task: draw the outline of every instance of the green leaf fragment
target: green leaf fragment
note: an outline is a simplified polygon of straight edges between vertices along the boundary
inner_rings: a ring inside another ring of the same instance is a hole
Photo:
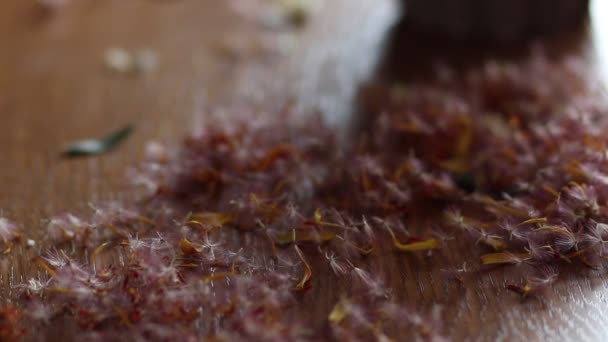
[[[131,135],[134,130],[134,125],[128,125],[123,128],[98,139],[89,139],[76,142],[69,145],[63,150],[62,155],[65,157],[77,157],[97,155],[109,152],[116,148],[119,144]]]

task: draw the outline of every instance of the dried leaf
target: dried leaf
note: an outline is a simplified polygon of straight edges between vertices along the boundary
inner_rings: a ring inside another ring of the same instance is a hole
[[[62,153],[64,157],[76,157],[97,155],[109,152],[116,148],[119,144],[131,135],[134,130],[134,125],[128,125],[128,126],[107,135],[99,139],[94,139],[84,140],[73,143],[66,147]]]

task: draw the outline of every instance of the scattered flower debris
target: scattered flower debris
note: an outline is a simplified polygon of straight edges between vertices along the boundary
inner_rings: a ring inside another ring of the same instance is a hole
[[[133,58],[130,53],[126,50],[121,48],[110,48],[105,52],[104,57],[104,62],[107,68],[112,71],[125,74],[130,73],[134,70],[134,64]]]
[[[104,55],[104,65],[111,71],[121,74],[129,74],[133,75],[140,74],[147,74],[155,71],[158,67],[159,62],[158,60],[158,56],[154,50],[148,49],[141,49],[132,53],[122,48],[109,48]]]
[[[18,341],[25,332],[25,328],[21,324],[21,313],[16,307],[9,305],[5,305],[0,308],[0,340],[5,341]]]
[[[145,74],[153,72],[158,68],[159,62],[157,53],[153,50],[149,49],[141,49],[136,51],[134,55],[134,67],[136,72],[140,73]]]
[[[524,64],[494,63],[430,83],[412,84],[393,101],[390,87],[379,98],[378,108],[364,131],[355,136],[350,146],[338,144],[338,135],[313,116],[305,122],[291,120],[289,108],[280,110],[281,115],[262,115],[240,105],[212,118],[176,150],[152,142],[146,149],[146,160],[130,173],[134,184],[145,191],[142,199],[132,206],[121,202],[93,205],[91,215],[58,214],[46,227],[53,246],[32,260],[42,273],[19,284],[20,306],[10,318],[23,323],[27,334],[51,334],[49,321],[67,323],[71,339],[94,340],[132,339],[173,340],[219,339],[224,340],[399,340],[407,337],[442,341],[441,311],[434,307],[425,313],[415,312],[395,296],[379,270],[366,268],[368,255],[381,256],[392,250],[404,259],[421,255],[433,258],[455,242],[468,246],[464,257],[441,271],[464,283],[467,274],[500,266],[518,271],[522,280],[506,287],[523,298],[541,294],[556,281],[563,264],[580,263],[596,270],[605,270],[608,235],[608,159],[606,155],[608,119],[602,95],[587,80],[576,61],[551,62],[537,52]],[[296,312],[303,299],[330,277],[350,284],[324,319],[331,332],[309,325]],[[4,221],[5,241],[14,236],[9,221]],[[470,180],[463,189],[462,174]],[[12,336],[21,331],[5,330]]]

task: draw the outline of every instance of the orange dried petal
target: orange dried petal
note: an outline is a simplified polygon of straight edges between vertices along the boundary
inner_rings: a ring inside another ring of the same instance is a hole
[[[90,264],[92,265],[94,264],[96,259],[101,252],[109,245],[109,242],[104,242],[94,250],[90,257]]]
[[[490,253],[481,256],[481,261],[483,265],[506,264],[516,264],[522,262],[530,257],[530,253]]]
[[[232,216],[228,214],[221,213],[207,212],[203,212],[201,213],[196,213],[191,215],[188,222],[193,223],[198,223],[204,226],[221,227],[226,224],[230,223],[232,220]]]
[[[519,226],[528,224],[545,223],[547,222],[547,218],[545,217],[542,217],[538,218],[532,218],[524,221],[518,224]]]
[[[304,266],[304,273],[301,279],[296,286],[296,290],[303,290],[305,289],[307,284],[311,278],[312,276],[312,269],[310,265],[305,259],[302,252],[301,251],[297,246],[294,246],[297,254]]]
[[[404,244],[398,241],[393,231],[389,228],[388,230],[393,242],[394,246],[401,251],[410,251],[408,252],[431,250],[440,248],[440,244],[438,240],[434,239],[430,239]]]
[[[193,244],[188,239],[184,238],[182,240],[181,238],[179,245],[180,249],[184,255],[189,256],[200,254],[203,250],[199,247],[197,247]]]
[[[292,243],[303,242],[317,242],[322,243],[327,242],[333,240],[337,236],[335,233],[326,231],[324,232],[319,232],[311,230],[294,230],[286,232],[275,235],[275,239],[276,243],[280,245],[284,245]]]
[[[484,237],[479,240],[479,241],[488,246],[493,248],[493,249],[497,251],[505,249],[507,246],[505,242],[499,237]]]
[[[346,307],[345,302],[344,300],[340,300],[334,307],[328,316],[328,321],[331,323],[338,324],[344,320],[347,314],[346,311]]]

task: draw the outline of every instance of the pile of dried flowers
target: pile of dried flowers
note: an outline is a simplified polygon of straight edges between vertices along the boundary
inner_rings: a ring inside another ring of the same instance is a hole
[[[396,301],[381,276],[362,266],[367,255],[384,250],[430,253],[450,244],[450,236],[469,243],[481,258],[467,262],[485,267],[500,264],[518,264],[525,282],[508,287],[526,297],[552,285],[562,264],[580,262],[600,270],[605,267],[604,254],[608,252],[608,158],[603,130],[608,124],[599,92],[586,82],[575,60],[555,63],[538,54],[522,65],[490,63],[465,75],[442,74],[439,81],[381,92],[366,130],[356,133],[348,147],[338,143],[335,133],[313,117],[305,123],[292,123],[289,114],[264,116],[243,108],[233,110],[231,115],[211,118],[205,129],[186,139],[175,152],[157,143],[148,144],[146,161],[131,173],[135,184],[147,190],[144,198],[131,208],[119,203],[95,206],[89,219],[64,213],[51,219],[47,228],[54,247],[33,261],[47,272],[20,285],[20,309],[6,307],[0,315],[0,335],[7,339],[19,337],[27,325],[31,338],[69,335],[90,340],[126,339],[147,340],[198,340],[202,337],[223,340],[306,340],[310,339],[385,340],[414,335],[429,340],[441,340],[440,313],[433,308],[424,318]],[[325,328],[312,327],[292,310],[305,297],[315,278],[346,279],[352,288],[329,311]],[[414,217],[434,217],[432,229],[414,230],[408,224]],[[9,221],[0,221],[0,236],[6,244],[17,236]]]

